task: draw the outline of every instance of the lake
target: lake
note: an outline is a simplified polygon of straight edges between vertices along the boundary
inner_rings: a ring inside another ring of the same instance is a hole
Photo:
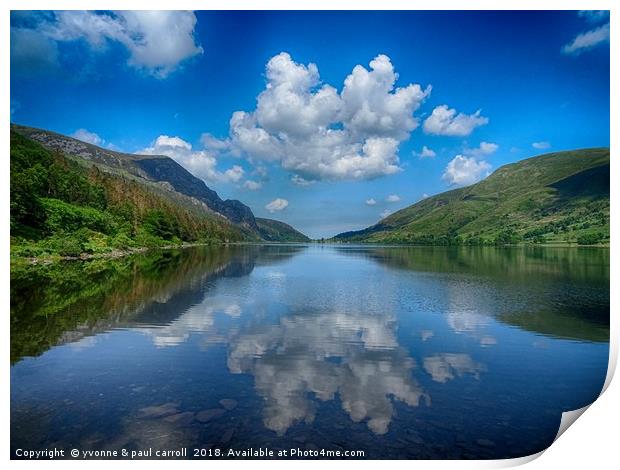
[[[187,448],[188,458],[222,456],[230,449],[298,449],[303,456],[322,451],[364,451],[363,458],[507,458],[528,455],[546,448],[556,436],[562,412],[583,407],[596,399],[605,381],[609,348],[609,250],[592,248],[396,247],[334,245],[249,245],[161,251],[115,259],[57,263],[33,267],[13,267],[11,283],[11,448],[14,459],[19,449],[168,450]]]

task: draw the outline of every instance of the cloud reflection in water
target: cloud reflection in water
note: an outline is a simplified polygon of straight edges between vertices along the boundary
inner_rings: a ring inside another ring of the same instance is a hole
[[[386,434],[394,412],[392,399],[403,402],[410,406],[418,406],[421,398],[426,395],[410,373],[417,365],[397,343],[394,333],[395,322],[389,318],[353,313],[346,314],[329,312],[314,314],[297,314],[281,318],[279,324],[251,329],[232,338],[228,360],[229,370],[234,373],[250,373],[254,376],[256,390],[265,399],[264,418],[265,426],[281,435],[297,421],[313,422],[317,405],[311,398],[311,393],[320,401],[334,400],[338,394],[343,408],[354,422],[367,421],[368,428],[377,434]]]

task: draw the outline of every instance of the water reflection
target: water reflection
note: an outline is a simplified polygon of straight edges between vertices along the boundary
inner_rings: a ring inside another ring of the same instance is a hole
[[[249,276],[257,263],[269,263],[283,261],[304,250],[304,246],[277,246],[277,257],[267,245],[245,247],[220,247],[162,251],[113,260],[97,260],[85,262],[69,262],[38,266],[11,266],[11,362],[15,363],[25,356],[37,356],[54,346],[75,342],[89,336],[115,328],[144,326],[144,331],[157,337],[157,332],[147,330],[155,328],[167,328],[173,343],[175,328],[182,337],[190,330],[205,331],[212,325],[212,316],[220,309],[217,303],[202,310],[191,310],[195,306],[201,305],[214,281],[220,278]],[[237,305],[227,305],[223,307],[227,314],[240,314]],[[160,346],[166,343],[166,331],[161,331]],[[191,314],[185,320],[178,318],[187,313]],[[176,328],[171,324],[175,321],[182,321]]]
[[[411,375],[416,363],[397,342],[394,333],[395,321],[390,316],[376,317],[360,313],[326,312],[289,315],[281,319],[278,325],[252,328],[232,338],[227,362],[231,373],[252,373],[259,394],[265,399],[264,426],[282,435],[296,422],[302,420],[309,424],[314,420],[316,405],[310,394],[322,401],[333,400],[338,395],[343,408],[354,422],[367,421],[368,428],[378,435],[386,433],[394,411],[392,400],[402,401],[410,406],[417,406],[425,394]]]
[[[374,457],[469,455],[499,457],[538,450],[553,437],[560,411],[587,405],[600,390],[604,375],[609,328],[609,259],[606,250],[503,250],[492,248],[410,248],[267,246],[256,245],[168,251],[114,260],[15,268],[11,278],[12,446],[77,445],[98,448],[186,445],[307,445],[342,445],[343,434],[350,448],[375,449]],[[476,445],[491,439],[498,445]]]
[[[432,377],[435,382],[444,383],[457,377],[461,377],[466,374],[470,374],[479,380],[480,376],[480,372],[486,370],[486,366],[480,363],[475,362],[468,354],[439,354],[434,356],[425,357],[423,362],[424,368]]]
[[[447,280],[445,296],[450,300],[446,307],[448,322],[455,332],[472,334],[483,329],[491,317],[523,329],[557,337],[593,341],[609,341],[609,250],[596,248],[502,247],[370,247],[344,246],[337,248],[341,254],[369,259],[393,269],[429,276],[431,285],[438,275]]]
[[[204,336],[206,343],[218,343],[227,342],[226,337],[219,335],[213,331],[216,321],[216,315],[223,314],[231,318],[239,318],[243,312],[241,306],[233,300],[215,297],[187,309],[183,314],[166,324],[160,325],[149,324],[144,326],[134,326],[133,329],[149,336],[155,346],[160,348],[176,346],[184,342],[189,338],[191,333],[199,333]]]

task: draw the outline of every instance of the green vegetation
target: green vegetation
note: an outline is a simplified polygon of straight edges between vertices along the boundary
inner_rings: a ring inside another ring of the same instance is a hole
[[[206,246],[188,250],[160,250],[114,259],[96,259],[84,261],[66,261],[37,265],[22,261],[14,262],[11,267],[11,363],[16,362],[24,356],[37,356],[52,346],[68,340],[73,341],[81,335],[93,334],[112,325],[124,324],[162,298],[169,298],[197,279],[206,279],[221,274],[236,252],[232,247],[210,247]]]
[[[342,242],[403,243],[426,245],[498,245],[528,243],[535,244],[572,244],[589,245],[609,242],[609,149],[599,148],[553,153],[532,158],[502,167],[484,180],[471,186],[450,191],[428,198],[393,214],[364,230],[339,234],[331,241]]]
[[[174,245],[184,242],[218,243],[245,240],[247,234],[221,217],[209,212],[185,206],[135,177],[104,171],[94,164],[89,165],[45,149],[39,144],[11,130],[10,160],[11,196],[11,253],[13,257],[68,256],[108,253],[117,250],[129,250],[138,248]]]
[[[311,242],[310,238],[287,224],[276,220],[261,218],[255,218],[256,222],[258,226],[261,237],[266,241],[285,242]]]

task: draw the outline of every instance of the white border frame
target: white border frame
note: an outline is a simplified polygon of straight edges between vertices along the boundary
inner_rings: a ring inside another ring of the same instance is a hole
[[[10,112],[10,57],[9,50],[10,10],[91,9],[137,9],[254,10],[569,10],[590,9],[611,10],[611,51],[618,52],[618,41],[616,32],[616,10],[612,1],[589,1],[567,0],[555,2],[550,0],[506,0],[500,3],[489,0],[423,0],[406,2],[395,0],[359,0],[355,1],[337,0],[324,1],[298,0],[294,2],[282,0],[214,0],[207,2],[180,0],[169,2],[158,0],[117,0],[103,1],[83,0],[78,2],[65,0],[9,0],[3,2],[0,12],[0,97],[3,107],[0,137],[2,144],[2,173],[0,217],[2,243],[5,248],[0,254],[3,268],[1,274],[4,304],[4,322],[0,331],[3,346],[2,377],[0,388],[0,406],[2,421],[0,429],[0,458],[16,469],[49,466],[62,468],[86,465],[103,469],[110,464],[106,461],[10,461],[10,405],[9,362],[6,358],[10,357],[9,324],[9,170]],[[611,382],[618,360],[618,324],[614,308],[619,305],[618,291],[610,290],[611,331],[609,368],[602,394],[581,417],[578,424],[573,426],[545,451],[531,456],[516,459],[484,461],[389,461],[394,467],[453,468],[497,468],[510,467],[530,462],[530,468],[547,468],[551,465],[579,469],[589,465],[606,469],[618,462],[616,417],[620,417],[620,385]],[[290,461],[238,461],[232,460],[175,461],[120,461],[114,464],[124,468],[159,468],[190,465],[204,467],[232,468],[243,466],[266,466],[282,468],[292,465]],[[611,168],[611,283],[618,278],[618,219],[615,213],[619,197],[614,183],[620,183],[618,164],[612,163]],[[619,130],[618,57],[610,52],[611,67],[610,88],[610,128]],[[377,461],[321,461],[320,465],[342,468],[370,468],[376,465]],[[316,466],[316,461],[294,461],[295,467],[308,468]],[[618,144],[618,133],[610,133],[610,147],[615,149]]]

